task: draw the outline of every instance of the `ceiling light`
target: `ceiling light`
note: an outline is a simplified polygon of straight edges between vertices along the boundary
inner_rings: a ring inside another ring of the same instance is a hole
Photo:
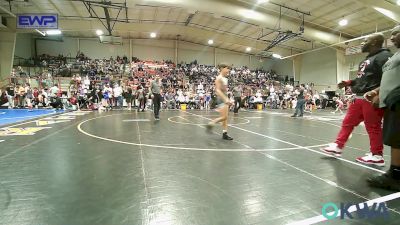
[[[158,35],[154,32],[152,32],[150,35],[151,38],[154,38]]]
[[[250,19],[260,20],[264,20],[265,18],[266,17],[262,14],[256,11],[247,9],[240,9],[238,12],[239,14],[245,18]]]
[[[396,4],[397,2],[397,5],[400,5],[400,0],[397,0]]]
[[[251,47],[247,47],[246,50],[246,52],[250,52],[251,51]]]
[[[99,36],[103,35],[105,33],[103,31],[98,29],[97,31],[96,29],[96,34]]]
[[[389,10],[377,7],[373,7],[375,10],[381,13],[390,18],[391,18],[391,19],[396,21],[397,18],[395,14],[393,14],[395,13]]]
[[[36,29],[35,30],[43,36],[46,36],[46,33],[44,32],[39,31],[41,30]]]
[[[269,2],[269,0],[257,0],[257,4],[261,4]]]
[[[346,26],[348,24],[348,20],[347,19],[343,19],[339,21],[339,25],[342,26]]]
[[[211,39],[209,41],[208,39],[208,44],[211,45],[215,42]]]
[[[62,32],[59,30],[47,30],[46,33],[48,35],[60,35]]]
[[[328,33],[322,32],[317,31],[315,34],[316,37],[322,39],[326,41],[332,41],[332,38]]]
[[[281,59],[283,57],[281,55],[274,53],[271,55],[275,58]]]

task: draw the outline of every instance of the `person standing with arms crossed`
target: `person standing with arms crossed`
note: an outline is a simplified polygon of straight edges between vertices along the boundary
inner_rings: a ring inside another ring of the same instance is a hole
[[[222,123],[223,133],[222,139],[227,140],[233,140],[233,138],[229,136],[228,136],[227,132],[228,124],[228,118],[229,108],[232,104],[232,103],[229,98],[227,93],[228,89],[228,81],[227,77],[228,77],[231,67],[226,64],[220,64],[218,67],[219,71],[220,69],[220,73],[217,77],[215,81],[215,91],[217,96],[216,100],[217,106],[217,111],[220,113],[220,117],[216,119],[211,121],[207,126],[208,133],[209,132],[211,132],[213,127],[216,123],[220,122]]]
[[[384,144],[391,147],[391,161],[389,170],[384,174],[368,178],[367,181],[370,186],[396,191],[400,191],[400,26],[398,25],[392,29],[391,36],[391,41],[399,50],[387,61],[383,67],[383,73],[380,87],[368,92],[364,96],[365,99],[370,102],[376,107],[384,108],[383,139]]]

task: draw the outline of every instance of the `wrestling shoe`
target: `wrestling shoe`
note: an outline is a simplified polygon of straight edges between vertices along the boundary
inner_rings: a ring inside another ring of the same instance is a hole
[[[336,143],[331,143],[326,147],[320,149],[326,153],[333,155],[337,157],[341,157],[342,152],[342,148],[341,150]]]
[[[356,161],[367,165],[374,165],[382,167],[385,166],[385,162],[383,156],[379,155],[374,155],[371,153],[367,153],[365,156],[356,158]]]

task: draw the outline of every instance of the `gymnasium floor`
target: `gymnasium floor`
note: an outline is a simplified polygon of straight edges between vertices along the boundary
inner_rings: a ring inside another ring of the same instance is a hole
[[[154,121],[151,112],[138,113],[134,111],[88,112],[72,112],[0,129],[0,220],[0,224],[150,224],[297,224],[400,224],[400,194],[368,187],[365,181],[366,177],[380,173],[388,168],[376,168],[360,165],[353,160],[366,153],[368,148],[368,138],[362,126],[358,127],[349,141],[342,159],[337,159],[323,154],[319,148],[333,140],[338,132],[342,115],[326,111],[308,114],[303,118],[290,118],[291,111],[241,111],[238,116],[231,115],[229,133],[235,141],[221,141],[219,126],[213,131],[217,134],[207,134],[203,125],[218,115],[213,111],[161,111],[161,121]],[[324,203],[361,203],[369,200],[373,202],[386,202],[389,209],[389,218],[361,219],[353,212],[354,220],[349,218],[328,220],[320,214]],[[385,154],[390,155],[389,149],[385,147]],[[387,165],[391,160],[386,155]]]
[[[38,118],[40,117],[58,113],[62,111],[58,110],[58,111],[51,109],[37,109],[30,111],[27,109],[0,109],[0,126],[4,126],[6,125],[24,121],[27,120]]]

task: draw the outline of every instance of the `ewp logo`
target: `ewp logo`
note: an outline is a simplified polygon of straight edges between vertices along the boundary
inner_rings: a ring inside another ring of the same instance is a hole
[[[17,16],[17,28],[32,29],[44,28],[45,29],[58,29],[58,15],[56,14],[45,14],[41,15],[37,14],[22,14]]]
[[[350,213],[357,212],[358,219],[373,219],[380,218],[389,219],[388,209],[385,203],[373,203],[371,207],[369,208],[367,203],[354,204],[352,203],[340,203],[340,208],[334,203],[330,202],[323,205],[322,210],[322,215],[329,220],[334,219],[340,214],[340,219],[344,219],[347,217],[350,219],[354,219],[354,216]],[[334,209],[333,210],[328,209]]]

